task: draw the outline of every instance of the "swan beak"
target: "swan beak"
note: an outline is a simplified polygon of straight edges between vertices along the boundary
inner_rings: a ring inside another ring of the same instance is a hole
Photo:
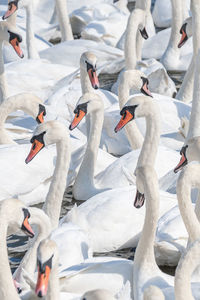
[[[14,279],[13,278],[13,282],[18,294],[19,294],[23,291],[22,290],[18,282]]]
[[[181,48],[185,43],[188,39],[188,37],[186,33],[186,29],[187,23],[185,23],[181,28],[180,32],[182,35],[181,39],[178,45],[178,48]]]
[[[137,191],[134,203],[134,207],[139,208],[141,208],[144,204],[145,198],[144,194],[140,193],[137,189]]]
[[[44,143],[41,142],[36,139],[33,142],[32,147],[29,154],[28,155],[25,161],[27,165],[37,154],[38,154],[41,149],[45,146]]]
[[[145,82],[141,89],[141,92],[146,95],[152,97],[153,97],[151,93],[148,88],[148,84],[149,83]]]
[[[43,111],[39,113],[36,119],[36,120],[39,124],[44,122],[44,111]]]
[[[44,272],[41,272],[38,266],[38,276],[37,283],[36,287],[35,292],[37,296],[42,298],[42,297],[46,296],[48,288],[49,276],[50,276],[51,268],[47,265],[46,264]]]
[[[29,237],[33,238],[34,237],[34,233],[28,221],[29,216],[26,216],[22,224],[21,230],[22,229]]]
[[[13,47],[16,52],[21,59],[22,57],[23,59],[24,55],[19,45],[19,43],[17,37],[13,38],[15,39],[10,40],[10,43]]]
[[[179,163],[174,170],[174,173],[176,173],[184,167],[188,162],[186,156],[184,154],[183,152]]]
[[[142,36],[144,39],[148,39],[148,37],[149,37],[145,27],[141,30],[140,31],[140,32]]]
[[[98,89],[99,87],[99,82],[96,72],[96,70],[92,68],[91,67],[88,71],[88,73],[92,86],[94,89]]]
[[[127,109],[122,116],[121,119],[117,125],[114,130],[115,132],[116,133],[122,129],[125,125],[133,119],[133,116]]]
[[[77,114],[76,112],[76,114],[73,121],[72,122],[69,127],[70,130],[72,130],[77,127],[80,122],[84,117],[86,114],[87,113],[81,110],[79,110]]]
[[[18,8],[17,3],[17,1],[11,1],[8,5],[8,9],[2,18],[4,20],[11,16]]]

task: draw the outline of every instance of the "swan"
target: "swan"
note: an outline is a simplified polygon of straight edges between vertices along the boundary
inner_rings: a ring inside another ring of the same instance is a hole
[[[46,111],[45,107],[42,103],[41,99],[36,96],[29,94],[22,93],[15,96],[12,96],[6,99],[0,106],[0,144],[16,144],[12,139],[5,129],[4,124],[9,114],[19,109],[30,115],[39,123],[43,123],[44,121],[43,117],[46,115]]]
[[[27,165],[37,154],[43,148],[51,144],[56,143],[57,153],[57,157],[56,164],[53,176],[45,202],[43,209],[46,212],[50,219],[52,224],[52,230],[58,227],[60,213],[63,196],[66,185],[66,180],[68,172],[71,152],[70,149],[69,133],[65,126],[61,122],[57,121],[49,121],[41,124],[35,129],[32,139],[31,138],[32,147],[25,161]]]
[[[141,151],[140,156],[139,156],[136,169],[141,166],[146,165],[154,166],[157,153],[158,146],[160,135],[160,124],[159,111],[156,102],[147,96],[139,96],[130,99],[122,109],[120,113],[122,117],[120,121],[115,128],[116,133],[124,127],[124,126],[135,118],[145,116],[146,120],[146,133],[144,142]],[[137,208],[141,207],[144,203],[144,193],[141,193],[141,191],[137,191],[136,197],[135,199],[134,206]],[[133,128],[128,129],[133,131]]]
[[[23,58],[23,54],[19,44],[20,43],[22,42],[22,39],[20,35],[14,31],[12,30],[15,29],[15,28],[6,22],[2,22],[4,21],[0,22],[0,101],[2,102],[7,98],[8,90],[7,84],[6,82],[4,66],[2,49],[4,41],[10,43],[20,58]]]
[[[182,36],[181,35],[181,39],[178,45],[179,48],[181,48],[192,35],[192,17],[188,17],[185,21],[184,19],[183,25],[181,27],[180,32]]]
[[[132,204],[133,195],[135,191],[135,186],[131,187],[126,187],[118,188],[98,194],[88,200],[77,208],[73,208],[63,220],[63,222],[70,221],[78,225],[89,233],[92,241],[92,247],[96,252],[106,251],[137,245],[138,235],[141,229],[141,226],[144,215],[144,208],[139,212]],[[115,163],[116,165],[114,169],[112,165],[102,174],[102,181],[109,177],[108,182],[117,182],[117,187],[120,184],[119,179],[124,180],[122,176],[123,173],[127,174],[128,179],[132,177],[132,184],[136,182],[132,173],[138,159],[138,167],[141,163],[153,164],[156,156],[159,137],[159,123],[153,120],[159,118],[159,115],[156,101],[147,96],[138,96],[133,99],[131,104],[139,106],[135,109],[135,114],[137,117],[146,115],[147,121],[147,139],[143,146],[139,160],[138,158],[139,150],[136,157],[133,152],[129,153],[128,157],[122,157]],[[169,204],[170,202],[173,207],[176,203],[176,198],[166,193],[162,193],[161,210],[161,214],[165,211],[170,209]],[[164,160],[159,157],[159,162],[155,169],[163,169],[160,164]],[[126,214],[126,223],[120,218]],[[149,142],[150,136],[153,140],[150,147]],[[100,227],[97,220],[102,220]],[[131,170],[126,170],[125,166]],[[119,220],[116,224],[114,220]],[[151,120],[153,124],[150,127]],[[131,109],[131,105],[127,107]],[[132,224],[134,218],[134,226]],[[134,111],[135,106],[132,106]],[[127,113],[128,117],[131,114]]]
[[[62,41],[66,41],[73,40],[73,36],[70,22],[68,14],[67,3],[68,2],[64,2],[61,0],[56,0],[55,2],[57,14],[58,14],[59,23],[61,32],[62,40]]]
[[[152,59],[143,61],[141,61],[142,47],[142,40],[141,33],[145,25],[146,11],[137,7],[131,14],[128,21],[125,37],[124,47],[125,65],[125,70],[132,69],[138,69],[144,73],[148,76],[149,82],[149,87],[151,91],[169,96],[172,96],[175,91],[176,91],[174,83],[169,78],[164,68],[161,64],[156,61]],[[142,35],[146,38],[148,37],[147,33]]]
[[[57,299],[59,294],[59,290],[72,293],[82,294],[92,289],[109,289],[113,295],[120,291],[120,286],[123,286],[123,281],[132,278],[132,262],[128,260],[122,259],[99,257],[87,260],[82,265],[72,266],[71,268],[64,270],[59,273],[59,281],[58,278],[58,256],[57,245],[49,238],[42,241],[39,246],[37,255],[38,259],[38,276],[35,291],[38,296],[45,296],[46,294],[47,299]],[[102,280],[97,280],[100,276]],[[88,277],[89,273],[92,275]],[[51,296],[54,298],[47,298]],[[103,272],[107,269],[106,273]]]
[[[199,14],[200,4],[197,0],[191,0],[192,21],[193,25],[192,24],[193,30],[192,28],[193,34],[193,54],[191,62],[186,74],[185,73],[184,79],[180,88],[176,96],[177,99],[181,100],[186,103],[191,101],[192,99],[193,88],[194,82],[194,71],[196,59],[198,53],[199,47],[199,35],[200,27],[198,22],[199,18]]]
[[[151,285],[149,287],[144,290],[144,300],[165,300],[165,298],[161,290],[161,288],[160,290],[157,286]]]
[[[39,57],[38,51],[36,46],[34,34],[33,25],[34,20],[33,19],[33,1],[22,0],[18,0],[16,1],[12,1],[8,2],[8,10],[7,10],[2,18],[3,18],[3,20],[10,18],[13,14],[15,14],[14,19],[15,17],[15,26],[16,24],[16,12],[18,8],[24,7],[26,11],[26,39],[27,53],[27,57],[30,59],[38,59]]]
[[[143,298],[144,289],[153,284],[157,286],[162,289],[169,287],[173,285],[173,279],[168,275],[160,271],[156,263],[154,253],[154,242],[158,218],[159,206],[159,190],[157,176],[154,169],[151,165],[145,165],[137,168],[136,173],[137,181],[139,182],[140,190],[142,187],[146,200],[146,212],[144,224],[141,236],[135,253],[134,260],[133,284],[134,292],[134,298],[139,300]]]
[[[28,236],[33,237],[34,233],[30,225],[28,220],[30,217],[29,211],[22,201],[16,199],[10,198],[12,199],[7,199],[1,202],[0,206],[1,224],[1,248],[0,255],[1,259],[0,262],[1,266],[0,279],[1,277],[0,295],[1,299],[20,299],[18,295],[14,285],[10,268],[8,260],[8,256],[6,242],[6,237],[9,229],[13,232],[18,231],[16,230],[22,229]]]

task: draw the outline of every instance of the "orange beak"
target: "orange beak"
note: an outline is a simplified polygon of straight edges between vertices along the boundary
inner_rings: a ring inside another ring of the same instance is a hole
[[[10,40],[10,43],[13,47],[16,52],[21,59],[22,57],[23,59],[24,55],[19,45],[19,43],[17,39],[18,38],[13,38],[15,39]]]
[[[13,2],[11,3],[7,5],[9,5],[8,9],[2,18],[4,20],[11,16],[17,9],[17,7],[15,3]]]
[[[28,215],[24,220],[22,225],[22,229],[26,234],[32,238],[34,237],[34,233],[28,221]]]
[[[178,48],[180,48],[184,45],[188,38],[184,28],[186,28],[186,24],[185,23],[182,27],[180,32],[182,35],[181,39],[178,45]]]
[[[36,119],[37,122],[39,123],[43,123],[44,121],[44,111],[43,111],[39,114],[38,115]]]
[[[35,139],[32,145],[32,147],[28,156],[27,157],[25,161],[27,165],[30,161],[31,161],[44,146],[44,144],[40,142],[36,139]]]
[[[184,154],[183,152],[179,163],[174,170],[175,174],[176,173],[180,170],[183,168],[181,167],[184,167],[187,163],[187,159]]]
[[[48,285],[50,273],[51,270],[49,266],[47,266],[45,267],[45,271],[44,273],[40,273],[38,267],[38,276],[37,283],[36,287],[35,292],[38,297],[41,297],[46,296],[48,288]]]
[[[86,114],[84,111],[80,110],[79,111],[75,116],[74,119],[69,127],[70,130],[72,130],[77,127],[80,122]]]
[[[127,109],[125,113],[121,118],[121,119],[117,125],[114,130],[116,133],[120,130],[129,122],[133,119],[133,116]]]
[[[99,81],[97,76],[96,71],[95,72],[92,68],[88,70],[88,74],[93,88],[96,89],[100,88],[99,87]]]

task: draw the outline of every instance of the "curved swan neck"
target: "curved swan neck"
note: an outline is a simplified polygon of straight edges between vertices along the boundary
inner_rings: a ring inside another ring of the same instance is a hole
[[[34,33],[33,29],[34,23],[33,4],[31,0],[30,2],[26,7],[26,40],[28,56],[29,59],[38,59],[39,57],[39,55],[36,48],[35,41]]]
[[[67,3],[67,1],[60,0],[56,0],[56,8],[59,20],[60,28],[62,37],[62,41],[64,41],[73,40],[73,36],[70,22],[68,14]]]
[[[146,202],[146,211],[144,224],[142,232],[136,251],[134,259],[134,269],[136,265],[138,269],[140,264],[149,263],[155,263],[154,248],[154,243],[157,224],[158,219],[159,215],[159,191],[158,182],[155,170],[149,166],[148,168],[150,171],[142,176],[142,179],[144,187],[144,191]],[[136,172],[137,176],[141,169],[145,170],[145,166],[144,168],[140,168]]]
[[[188,248],[186,253],[185,254],[180,260],[178,265],[176,269],[174,286],[175,294],[175,298],[179,300],[183,300],[187,299],[190,300],[194,300],[191,289],[191,277],[194,270],[197,266],[199,264],[200,250],[200,246],[199,241],[196,241]]]
[[[180,175],[177,182],[177,195],[178,203],[181,215],[183,219],[184,223],[189,235],[189,238],[190,242],[193,242],[200,237],[200,225],[192,205],[191,198],[191,191],[192,187],[196,186],[197,184],[195,177],[195,173],[196,174],[198,179],[198,175],[199,167],[198,169],[194,167],[196,165],[189,165],[190,167],[183,170]],[[189,173],[190,169],[192,171]]]
[[[53,178],[44,204],[43,209],[45,212],[49,217],[51,221],[52,226],[52,230],[58,227],[62,201],[66,185],[66,180],[68,172],[70,160],[70,158],[69,135],[66,139],[66,135],[62,140],[56,143],[57,152],[57,156],[55,169],[53,174]]]
[[[0,249],[0,271],[1,269],[0,276],[0,283],[1,281],[0,290],[0,299],[5,299],[10,300],[15,299],[13,300],[18,300],[20,299],[14,286],[11,272],[8,260],[7,246],[6,243],[7,229],[8,225],[7,221],[5,217],[5,213],[0,212],[0,220],[1,218],[0,227],[1,246]]]
[[[0,40],[0,103],[1,103],[6,99],[8,94],[8,90],[6,78],[4,66],[3,53],[3,42],[4,41]]]
[[[179,61],[180,55],[180,50],[177,46],[179,41],[180,41],[180,29],[182,25],[183,21],[182,1],[183,0],[171,0],[172,8],[172,20],[171,33],[168,45],[166,50],[161,59],[161,60],[167,67],[168,61],[170,65],[170,60],[174,60]],[[178,6],[178,10],[177,8]]]
[[[193,99],[189,125],[188,134],[187,133],[186,144],[188,140],[192,138],[200,135],[200,121],[199,117],[200,113],[200,100],[199,102],[200,96],[200,86],[199,88],[200,82],[200,71],[199,73],[200,67],[200,52],[199,52],[196,59],[195,75],[194,80]]]
[[[88,185],[94,185],[94,174],[95,166],[97,158],[99,145],[100,143],[102,127],[103,127],[104,115],[104,113],[103,104],[102,107],[97,110],[99,111],[95,111],[90,114],[90,127],[88,141],[86,151],[84,155],[84,159],[83,160],[77,176],[75,180],[76,185],[79,181],[81,185],[82,182],[87,182]],[[87,169],[87,173],[86,175],[86,171]]]
[[[146,132],[145,137],[141,151],[138,160],[137,165],[138,166],[136,167],[149,165],[154,166],[157,153],[160,135],[160,121],[159,112],[155,106],[155,111],[147,116],[146,117]]]
[[[82,94],[89,93],[93,93],[94,90],[92,86],[87,72],[85,68],[86,67],[82,68],[84,67],[80,67],[80,76],[81,84]]]
[[[139,52],[139,50],[136,46],[136,39],[138,35],[138,31],[139,25],[144,23],[145,13],[143,10],[139,9],[135,9],[131,14],[129,17],[126,31],[125,46],[125,66],[127,70],[130,69],[135,69],[137,64],[137,56]]]
[[[193,56],[190,65],[182,83],[181,87],[176,97],[177,99],[181,100],[186,103],[192,101],[192,97],[194,82],[194,70],[196,61],[196,57],[199,49],[200,49],[200,20],[199,16],[200,6],[200,2],[197,0],[191,0],[192,21],[193,35]]]

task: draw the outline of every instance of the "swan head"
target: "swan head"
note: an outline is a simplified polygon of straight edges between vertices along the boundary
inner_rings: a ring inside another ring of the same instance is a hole
[[[89,52],[85,52],[81,55],[80,62],[80,68],[87,72],[88,75],[92,86],[94,89],[98,89],[99,87],[99,82],[96,71],[97,71],[97,67],[96,66],[97,62],[97,58],[96,57],[93,53]]]
[[[38,297],[42,297],[46,296],[48,290],[48,286],[51,272],[53,267],[58,263],[58,251],[56,243],[52,240],[48,239],[44,239],[46,240],[41,241],[38,248],[37,253],[37,259],[38,275],[37,282],[35,290],[35,292]]]
[[[23,202],[18,199],[12,198],[4,200],[0,203],[0,213],[4,214],[3,215],[3,219],[5,217],[7,222],[9,225],[8,234],[15,232],[20,229],[26,233],[29,237],[34,237],[34,233],[29,223],[30,213],[26,206],[25,206]]]
[[[104,289],[95,289],[97,290],[92,290],[87,292],[82,296],[81,300],[116,300],[116,299],[113,294],[109,291]]]
[[[181,48],[185,43],[188,39],[189,38],[192,36],[192,17],[190,17],[186,19],[180,30],[180,32],[181,36],[182,34],[181,39],[178,45],[178,48]]]
[[[3,16],[2,19],[4,20],[8,18],[14,14],[12,13],[15,13],[16,12],[18,8],[18,4],[19,0],[12,0],[14,1],[9,1],[8,4],[8,8],[6,12]]]
[[[1,23],[0,21],[0,30],[1,36],[0,38],[2,41],[10,43],[20,58],[23,58],[24,56],[19,44],[22,42],[22,38],[21,35],[18,34],[15,27],[14,28],[11,24],[2,21]]]
[[[65,125],[62,123],[58,121],[54,120],[55,121],[49,121],[38,125],[34,132],[33,136],[30,141],[32,145],[31,149],[25,161],[27,164],[46,146],[56,143],[56,144],[63,141],[63,140],[67,140],[69,135],[68,131]]]
[[[120,78],[118,92],[120,98],[120,95],[125,89],[128,90],[130,89],[134,91],[134,93],[143,93],[144,95],[152,97],[151,93],[148,86],[149,86],[149,81],[145,74],[139,70],[125,70],[125,71],[121,73]]]
[[[200,161],[200,137],[194,137],[190,139],[187,142],[182,148],[180,152],[181,157],[179,162],[174,171],[176,173],[182,169],[183,169],[184,166],[193,161]]]
[[[114,130],[116,133],[124,127],[128,123],[136,118],[149,116],[150,114],[154,114],[155,112],[156,107],[156,103],[153,99],[153,98],[146,96],[135,96],[130,99],[122,109],[120,112],[121,118],[121,119],[117,125]],[[155,107],[155,109],[151,108]]]
[[[90,93],[87,93],[83,95],[85,96],[80,97],[78,104],[74,110],[75,116],[72,122],[69,127],[70,130],[72,130],[78,126],[78,125],[81,121],[86,115],[99,110],[101,109],[102,111],[104,108],[103,103],[99,95]]]

